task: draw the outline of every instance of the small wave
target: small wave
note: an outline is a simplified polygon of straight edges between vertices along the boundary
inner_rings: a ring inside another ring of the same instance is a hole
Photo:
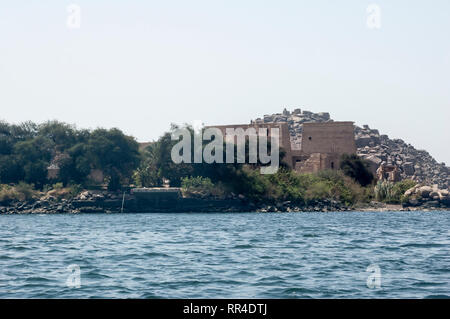
[[[162,253],[154,252],[151,252],[143,254],[143,256],[148,257],[170,257],[169,255]]]
[[[362,239],[353,239],[355,240],[351,240],[352,245],[354,243],[363,243],[368,242],[366,240]]]
[[[88,272],[84,274],[83,273],[83,277],[85,277],[91,279],[100,279],[111,278],[110,276],[99,273],[100,272],[92,271]]]
[[[248,277],[256,275],[252,272],[247,271],[243,270],[242,270],[238,272],[233,275],[233,277]]]
[[[420,282],[416,282],[412,284],[413,286],[420,287],[426,287],[439,286],[446,285],[446,283],[433,282],[428,282],[422,281]]]
[[[141,298],[146,299],[158,299],[162,298],[158,296],[153,293],[148,292],[143,294],[142,293]]]
[[[446,273],[450,272],[450,268],[439,268],[432,270],[431,273]]]
[[[10,260],[15,258],[8,256],[4,255],[0,255],[0,260]]]
[[[301,267],[302,266],[297,264],[291,263],[281,263],[280,266],[281,267],[289,269],[297,269]]]
[[[260,280],[257,281],[260,282],[265,282],[270,281],[268,282],[277,281],[283,281],[283,278],[282,278],[278,276],[268,276],[270,277],[265,277],[260,279]]]
[[[399,247],[395,246],[381,246],[380,249],[385,250],[391,251],[395,251],[399,250]]]
[[[25,279],[25,282],[30,283],[40,283],[47,282],[51,282],[53,281],[47,278],[41,277],[29,277]]]
[[[13,250],[20,251],[24,251],[32,249],[30,247],[22,246],[12,246],[14,247],[9,247]]]
[[[296,287],[292,287],[294,288],[290,288],[284,289],[281,293],[282,295],[293,296],[305,297],[309,297],[309,294],[313,294],[317,291],[306,288]]]
[[[212,283],[219,284],[223,284],[228,286],[231,285],[241,285],[243,282],[233,280],[229,279],[229,280],[224,279],[222,280],[215,280],[210,282]]]
[[[407,243],[409,244],[404,244],[399,247],[406,247],[423,248],[430,248],[441,247],[445,246],[444,244],[432,243],[423,244],[421,243]]]
[[[254,248],[254,246],[252,245],[246,244],[242,244],[240,245],[236,245],[232,248],[237,249],[245,249]]]
[[[429,296],[425,296],[424,299],[450,299],[450,296],[448,295],[427,295]]]

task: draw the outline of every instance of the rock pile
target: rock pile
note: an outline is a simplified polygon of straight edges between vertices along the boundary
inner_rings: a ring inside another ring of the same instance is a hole
[[[400,174],[402,179],[411,179],[423,184],[432,185],[437,184],[439,188],[449,189],[449,168],[443,163],[438,163],[429,153],[424,150],[417,150],[412,145],[407,143],[400,139],[389,139],[387,135],[380,135],[377,130],[371,130],[367,125],[362,128],[356,126],[355,133],[355,138],[358,149],[358,155],[370,160],[378,165],[382,163],[397,165],[400,169]]]
[[[96,190],[86,190],[77,195],[74,199],[76,200],[80,200],[87,201],[85,200],[92,201],[98,201],[110,199],[113,200],[117,200],[122,198],[121,194],[117,192],[112,192]]]
[[[43,214],[66,213],[102,213],[121,212],[122,194],[118,192],[99,191],[93,190],[91,191],[84,191],[77,195],[76,197],[67,199],[63,198],[58,198],[49,194],[43,196],[37,200],[33,199],[26,201],[18,201],[7,204],[7,206],[0,206],[0,214]],[[129,202],[133,200],[130,195],[126,195],[125,200]]]
[[[450,207],[450,192],[446,189],[440,189],[435,185],[431,187],[429,186],[423,186],[417,185],[410,189],[405,192],[405,196],[410,199],[403,205],[406,207],[415,207],[419,206],[427,208],[434,208],[439,207],[443,208]]]
[[[301,205],[287,201],[278,203],[274,205],[265,205],[267,204],[259,205],[253,205],[252,209],[258,212],[264,213],[271,212],[327,212],[348,211],[352,208],[338,201],[329,199],[324,200],[311,202],[305,205]]]
[[[307,111],[303,111],[297,108],[292,113],[285,108],[282,113],[278,113],[270,115],[264,115],[263,119],[259,118],[253,122],[258,123],[285,122],[288,123],[290,134],[291,139],[292,149],[300,149],[301,145],[302,127],[302,123],[313,122],[327,122],[334,121],[330,118],[330,114],[325,112],[315,113]]]
[[[5,207],[0,207],[0,214],[44,214],[51,213],[49,214],[58,213],[78,213],[79,211],[73,206],[71,201],[63,199],[60,201],[52,201],[46,200],[28,201],[18,202],[12,203]]]
[[[412,145],[407,143],[400,139],[391,139],[386,135],[380,134],[378,130],[369,128],[368,124],[361,127],[355,126],[355,139],[358,155],[373,162],[376,167],[383,163],[390,165],[394,164],[398,166],[400,170],[400,175],[402,179],[411,179],[423,184],[433,185],[437,184],[439,188],[445,189],[449,189],[450,181],[450,168],[443,163],[438,163],[429,153],[424,150],[417,150]],[[298,108],[291,112],[285,108],[282,113],[278,113],[270,115],[266,115],[262,118],[259,118],[252,122],[259,123],[282,122],[288,123],[291,139],[292,149],[301,149],[302,124],[309,122],[328,122],[333,121],[330,117],[330,113],[315,113],[307,111],[303,111]]]

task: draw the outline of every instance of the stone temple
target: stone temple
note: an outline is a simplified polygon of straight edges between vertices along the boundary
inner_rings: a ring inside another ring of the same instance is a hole
[[[259,128],[267,128],[269,135],[272,128],[278,128],[280,133],[279,138],[279,142],[280,148],[284,150],[285,154],[284,161],[290,167],[300,172],[315,172],[327,169],[338,169],[340,165],[340,159],[343,154],[356,154],[356,148],[353,122],[347,122],[304,123],[302,138],[299,144],[300,148],[294,149],[289,131],[288,124],[280,122],[267,123],[253,122],[249,124],[214,126],[213,127],[220,129],[225,137],[227,128],[241,128],[245,130],[249,128],[255,128],[257,133]]]

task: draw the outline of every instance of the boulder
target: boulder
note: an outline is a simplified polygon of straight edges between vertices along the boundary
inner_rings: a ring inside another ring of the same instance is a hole
[[[406,175],[410,176],[414,175],[414,166],[412,162],[405,162],[402,167],[404,172],[405,172]]]
[[[449,197],[450,194],[448,190],[439,190],[438,192],[440,197]]]
[[[330,114],[327,112],[319,112],[318,114],[319,118],[323,119],[324,120],[329,120],[330,118]]]
[[[439,192],[435,190],[433,190],[429,195],[430,198],[437,199],[439,198]]]
[[[433,190],[432,187],[428,186],[423,186],[419,188],[418,189],[417,193],[423,198],[428,198],[430,194]]]
[[[356,142],[356,146],[360,148],[361,147],[369,146],[372,140],[370,136],[371,135],[363,135],[359,137],[354,141]]]

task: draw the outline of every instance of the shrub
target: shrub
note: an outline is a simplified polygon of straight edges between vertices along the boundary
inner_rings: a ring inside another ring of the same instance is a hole
[[[407,199],[404,197],[404,193],[409,189],[416,185],[417,183],[411,180],[405,180],[395,183],[387,181],[378,181],[378,182],[374,189],[375,194],[375,198],[379,201],[381,201],[392,204],[398,204],[403,202]]]
[[[273,200],[273,196],[268,196],[270,186],[270,182],[267,175],[261,175],[259,169],[253,169],[247,166],[245,166],[233,172],[233,178],[229,180],[229,186],[232,191],[238,194],[242,194],[251,200],[255,202],[260,202],[267,201],[269,202]]]
[[[306,188],[304,184],[304,181],[301,175],[297,173],[290,170],[285,169],[281,169],[275,174],[267,176],[268,183],[267,190],[267,196],[273,200],[271,201],[291,201],[299,203],[304,203],[306,194]]]
[[[316,174],[310,173],[303,174],[287,169],[280,169],[276,174],[268,175],[260,175],[258,170],[253,171],[244,169],[244,173],[240,182],[241,187],[246,188],[244,195],[253,200],[268,202],[291,201],[299,204],[303,204],[307,202],[328,199],[334,199],[342,202],[348,205],[367,200],[371,193],[370,189],[362,187],[352,179],[346,176],[340,171],[322,171]],[[241,188],[241,193],[245,191]]]
[[[224,188],[222,184],[213,184],[211,180],[205,177],[198,176],[196,177],[188,177],[182,178],[181,186],[184,194],[190,196],[195,197],[199,196],[200,197],[207,197],[211,196],[216,197],[223,197],[225,193]]]
[[[34,185],[25,183],[21,182],[15,186],[5,185],[1,185],[0,190],[0,202],[9,203],[15,201],[25,201],[30,200],[36,197],[39,192],[34,189]]]
[[[306,198],[309,200],[319,200],[332,197],[331,196],[332,184],[328,181],[318,181],[314,183],[307,189],[306,194]]]
[[[378,201],[392,202],[394,198],[394,193],[393,191],[394,185],[392,182],[386,181],[378,181],[378,182],[374,189],[375,197]]]
[[[19,200],[19,195],[15,188],[8,185],[2,185],[0,191],[0,202],[3,203],[10,203],[8,202]]]
[[[330,197],[336,200],[338,200],[348,205],[354,204],[358,202],[363,202],[368,200],[370,196],[371,192],[367,187],[363,187],[357,182],[354,179],[347,176],[342,171],[328,170],[326,171],[322,171],[317,174],[320,178],[325,180],[329,182],[330,188]]]
[[[52,185],[52,187],[53,189],[58,190],[63,188],[63,183],[59,182]]]
[[[136,170],[133,174],[133,180],[135,184],[139,187],[152,187],[161,186],[163,182],[158,170],[155,166],[150,163],[146,162],[142,163],[140,167],[136,169]]]
[[[34,185],[33,184],[29,184],[22,182],[21,182],[15,186],[16,191],[20,194],[23,199],[21,200],[29,200],[33,198],[36,194],[38,192],[34,189]]]
[[[77,196],[83,189],[82,185],[80,184],[73,184],[69,186],[68,186],[70,197],[73,198]]]
[[[186,177],[182,179],[182,188],[187,189],[208,189],[213,187],[213,184],[209,178],[201,177],[202,176],[198,176],[196,177]]]
[[[359,157],[355,154],[350,155],[344,154],[341,158],[340,168],[344,173],[346,175],[352,178],[358,182],[362,186],[366,186],[372,183],[374,179],[373,174],[369,170],[369,166],[367,162]]]
[[[417,184],[415,181],[411,180],[404,180],[394,184],[393,189],[392,199],[392,203],[402,203],[406,201],[407,199],[404,195],[405,192],[409,189],[413,187]]]

